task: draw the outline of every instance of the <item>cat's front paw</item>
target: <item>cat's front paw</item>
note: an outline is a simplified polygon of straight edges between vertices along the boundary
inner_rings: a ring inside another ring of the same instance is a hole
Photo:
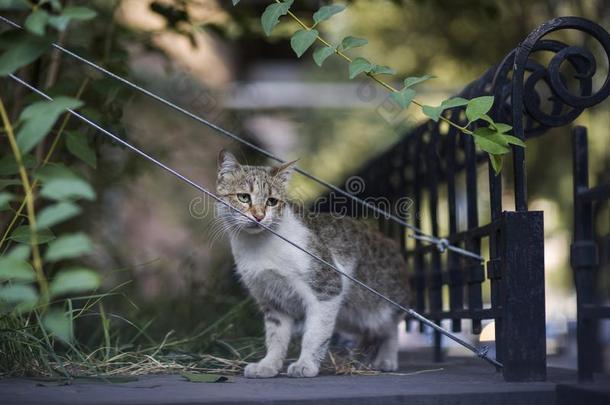
[[[279,372],[279,369],[265,362],[261,362],[255,363],[251,363],[246,366],[244,372],[244,376],[247,378],[271,378],[277,376]]]
[[[393,357],[387,356],[389,357],[377,358],[371,365],[373,369],[384,372],[390,372],[398,370],[398,360],[395,356]]]
[[[288,367],[287,372],[288,376],[293,377],[314,377],[318,375],[319,371],[319,366],[314,363],[315,362],[303,360],[298,360],[297,362],[293,363]]]

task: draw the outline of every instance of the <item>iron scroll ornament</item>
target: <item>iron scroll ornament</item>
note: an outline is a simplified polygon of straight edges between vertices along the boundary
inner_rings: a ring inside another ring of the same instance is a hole
[[[578,117],[585,109],[600,103],[610,95],[610,72],[607,73],[603,85],[596,91],[592,91],[592,79],[596,72],[598,64],[591,52],[581,46],[568,46],[558,41],[541,39],[552,32],[571,29],[583,32],[598,41],[602,47],[606,56],[610,61],[610,34],[598,24],[580,17],[559,17],[543,24],[531,33],[512,53],[507,56],[496,72],[494,91],[501,91],[501,83],[512,67],[512,76],[510,80],[510,105],[513,130],[515,136],[525,140],[524,115],[528,121],[527,132],[540,132],[548,127],[566,125]],[[519,211],[527,211],[527,199],[525,173],[525,152],[523,148],[514,148],[513,157],[515,176],[515,209]],[[546,83],[551,92],[552,109],[550,113],[543,112],[540,107],[542,98],[536,90],[536,83],[541,80]],[[574,69],[580,95],[567,88],[565,76],[559,70],[564,62],[570,63]],[[548,51],[556,53],[546,67],[530,59],[531,54],[540,51]],[[532,72],[526,80],[527,71]]]
[[[558,127],[567,125],[573,121],[589,106],[600,102],[592,99],[592,79],[596,71],[596,62],[592,53],[585,48],[570,46],[555,40],[540,40],[533,48],[531,54],[545,52],[550,52],[555,54],[548,67],[530,58],[526,63],[525,71],[530,73],[524,84],[524,102],[525,121],[524,130],[525,138],[530,138],[544,133],[551,127]],[[497,69],[494,81],[494,95],[499,102],[496,117],[500,121],[505,122],[510,121],[512,111],[511,98],[512,84],[509,75],[514,65],[515,48],[504,60]],[[575,70],[574,77],[578,80],[580,95],[573,95],[565,84],[566,78],[560,71],[561,64],[567,60]],[[540,82],[545,82],[546,88],[551,89],[551,96],[547,97],[550,104],[550,112],[546,112],[542,109],[543,101],[537,86]]]

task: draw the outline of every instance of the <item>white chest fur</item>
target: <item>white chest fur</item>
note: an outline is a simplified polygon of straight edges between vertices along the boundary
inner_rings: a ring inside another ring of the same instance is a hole
[[[247,284],[256,280],[263,272],[271,270],[292,281],[303,280],[309,270],[311,258],[305,253],[269,232],[264,231],[257,234],[246,234],[242,232],[237,238],[231,238],[231,245],[232,251],[237,267],[238,273]],[[289,239],[299,246],[306,248],[309,240],[309,230],[295,218],[293,213],[287,208],[277,229],[279,234]]]

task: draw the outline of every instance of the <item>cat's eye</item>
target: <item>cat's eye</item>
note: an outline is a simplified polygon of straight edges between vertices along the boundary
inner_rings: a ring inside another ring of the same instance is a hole
[[[268,207],[269,206],[276,206],[278,203],[278,199],[274,198],[268,198],[266,203]]]
[[[246,193],[239,193],[241,194],[237,194],[237,197],[240,202],[245,203],[250,203],[251,201],[250,195]]]

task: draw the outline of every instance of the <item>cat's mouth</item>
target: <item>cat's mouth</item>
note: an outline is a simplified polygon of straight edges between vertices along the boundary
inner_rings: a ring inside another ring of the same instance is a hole
[[[272,223],[265,223],[265,221],[259,222],[252,221],[248,221],[248,223],[244,225],[243,229],[249,233],[257,233],[261,232],[265,230],[265,227],[270,227]]]
[[[246,233],[251,234],[258,234],[265,230],[260,226],[258,224],[252,223],[251,224],[244,227],[243,229]]]

